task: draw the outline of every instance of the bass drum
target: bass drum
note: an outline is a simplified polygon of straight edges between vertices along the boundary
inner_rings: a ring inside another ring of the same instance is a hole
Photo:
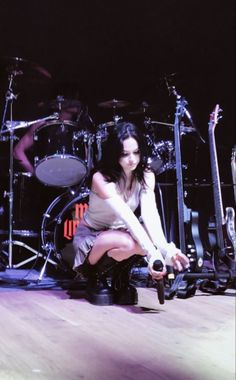
[[[69,191],[54,199],[44,214],[44,216],[41,228],[41,237],[43,249],[47,251],[52,251],[59,262],[63,262],[72,267],[74,262],[75,252],[73,246],[73,238],[77,227],[83,217],[84,213],[88,207],[89,193],[89,189],[85,189],[76,195],[72,195]]]

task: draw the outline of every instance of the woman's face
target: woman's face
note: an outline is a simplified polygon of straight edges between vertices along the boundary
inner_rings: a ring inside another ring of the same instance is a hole
[[[130,137],[126,139],[125,139],[123,143],[123,151],[120,157],[119,162],[119,163],[123,170],[127,175],[131,173],[131,172],[135,170],[140,161],[140,154],[139,147],[137,142],[134,138]]]

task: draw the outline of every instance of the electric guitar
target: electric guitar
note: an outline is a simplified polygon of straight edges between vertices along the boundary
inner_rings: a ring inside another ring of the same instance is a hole
[[[229,234],[233,243],[234,247],[234,251],[236,252],[236,240],[235,221],[235,210],[231,207],[227,207],[226,210],[226,222],[228,234]],[[236,204],[236,146],[234,146],[232,150],[231,161],[231,167],[233,184],[233,188],[235,204]]]
[[[186,254],[189,258],[190,262],[190,270],[196,272],[200,272],[202,271],[204,255],[204,249],[201,241],[198,223],[198,211],[193,211],[186,206],[184,200],[184,191],[182,169],[181,145],[180,136],[180,129],[179,125],[178,114],[182,112],[177,108],[175,121],[174,126],[175,155],[177,189],[178,222],[179,236],[179,243],[181,251]],[[182,106],[179,104],[180,108]]]
[[[210,159],[211,165],[211,169],[213,188],[214,208],[215,212],[215,216],[216,234],[218,250],[218,258],[226,264],[229,269],[235,270],[236,259],[235,238],[232,238],[232,233],[229,233],[229,230],[232,230],[232,223],[234,226],[234,221],[235,213],[233,207],[226,207],[226,214],[224,217],[222,198],[220,180],[218,162],[215,138],[215,129],[220,117],[221,110],[219,105],[217,104],[214,109],[210,116],[208,132],[209,138]],[[235,228],[234,230],[234,237],[235,235]]]

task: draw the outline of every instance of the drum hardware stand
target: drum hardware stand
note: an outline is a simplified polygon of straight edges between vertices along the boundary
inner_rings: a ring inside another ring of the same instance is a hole
[[[48,262],[49,262],[54,265],[58,265],[57,264],[56,262],[51,260],[50,257],[52,252],[55,251],[54,244],[52,243],[47,243],[44,247],[45,252],[46,250],[46,257],[44,257],[45,261],[43,266],[41,270],[37,282],[41,281],[44,275],[46,268]]]
[[[46,257],[44,254],[43,257],[45,261],[42,268],[41,269],[38,279],[38,281],[41,281],[44,275],[46,268],[48,262],[55,266],[59,265],[58,264],[57,262],[51,259],[51,253],[55,253],[56,249],[55,244],[52,242],[46,242],[46,221],[51,217],[50,212],[59,201],[68,195],[68,191],[67,189],[66,191],[55,198],[53,202],[51,202],[51,203],[43,215],[43,220],[41,226],[41,238],[42,248],[46,253]],[[69,191],[74,195],[70,188],[70,190]]]
[[[122,119],[123,121],[123,117],[116,114],[117,105],[115,103],[112,107],[113,111],[113,120],[115,127]]]
[[[16,100],[18,95],[13,94],[13,87],[14,79],[17,75],[21,75],[24,73],[21,71],[14,70],[10,72],[9,79],[8,89],[6,93],[5,100],[6,98],[3,116],[1,129],[1,133],[4,133],[4,129],[6,116],[8,107],[10,104],[10,122],[7,124],[9,135],[9,191],[4,191],[4,197],[8,197],[9,201],[9,233],[8,240],[2,242],[2,245],[8,245],[8,253],[4,251],[2,252],[8,256],[8,267],[13,268],[12,260],[13,246],[14,245],[24,246],[26,249],[33,250],[29,246],[19,241],[13,240],[13,181],[14,177],[13,170],[13,145],[16,138],[14,134],[14,130],[12,118],[12,111],[13,101]],[[23,265],[22,263],[19,263],[18,266]]]
[[[22,261],[17,264],[10,266],[8,263],[8,268],[12,268],[16,269],[38,258],[39,257],[43,257],[43,254],[38,251],[34,249],[28,245],[20,241],[14,240],[8,241],[10,240],[6,240],[1,243],[1,251],[4,255],[9,256],[9,254],[5,251],[4,250],[4,245],[9,245],[9,247],[11,243],[12,247],[14,245],[21,247],[22,247],[35,254],[31,256],[31,257]]]
[[[20,128],[29,126],[34,123],[38,121],[44,120],[49,118],[40,119],[35,121],[18,123],[13,122],[13,114],[12,110],[13,106],[13,101],[17,99],[18,95],[13,94],[13,89],[14,79],[17,75],[21,75],[24,73],[20,70],[14,70],[10,71],[8,87],[5,97],[5,103],[0,134],[7,132],[9,133],[9,191],[4,191],[4,197],[8,197],[9,201],[9,231],[8,240],[2,242],[1,246],[8,245],[8,252],[3,250],[2,253],[8,257],[8,268],[18,268],[23,265],[33,260],[37,257],[42,255],[41,253],[35,250],[31,247],[21,241],[13,240],[13,208],[14,198],[13,187],[14,175],[13,168],[14,170],[13,159],[13,148],[14,142],[17,138],[14,134],[14,130]],[[14,245],[26,248],[26,249],[35,254],[28,259],[22,261],[14,266],[12,262],[13,254],[13,247]],[[10,120],[6,121],[7,108],[10,104]],[[49,116],[50,119],[57,117],[57,113],[52,116]]]
[[[117,125],[122,119],[123,121],[123,117],[115,114],[115,110],[114,112],[113,119],[115,125]]]
[[[14,178],[13,151],[13,146],[14,142],[17,138],[14,134],[15,129],[24,128],[36,123],[39,122],[57,118],[59,114],[55,113],[54,114],[44,118],[39,119],[29,122],[19,122],[7,121],[2,125],[7,127],[7,129],[2,129],[2,133],[9,132],[9,140],[10,144],[9,151],[9,191],[4,191],[4,197],[9,197],[9,231],[8,240],[2,242],[2,246],[8,245],[8,253],[4,250],[1,252],[8,257],[8,269],[14,268],[18,268],[30,262],[38,257],[42,257],[44,255],[37,251],[28,245],[20,241],[13,240],[13,236],[14,232],[13,227],[14,194],[13,187]],[[14,245],[22,247],[31,252],[35,254],[28,259],[22,261],[15,265],[14,266],[12,262],[13,256],[13,247]]]

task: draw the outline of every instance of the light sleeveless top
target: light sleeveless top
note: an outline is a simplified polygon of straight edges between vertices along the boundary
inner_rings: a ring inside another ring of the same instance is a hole
[[[96,230],[115,229],[126,228],[126,225],[121,218],[119,218],[106,202],[95,193],[91,189],[89,199],[89,207],[86,211],[84,215],[84,220],[88,225]],[[125,203],[128,205],[133,212],[136,210],[139,205],[140,201],[140,195],[141,185],[137,184],[134,191]],[[123,199],[121,194],[121,198]]]

